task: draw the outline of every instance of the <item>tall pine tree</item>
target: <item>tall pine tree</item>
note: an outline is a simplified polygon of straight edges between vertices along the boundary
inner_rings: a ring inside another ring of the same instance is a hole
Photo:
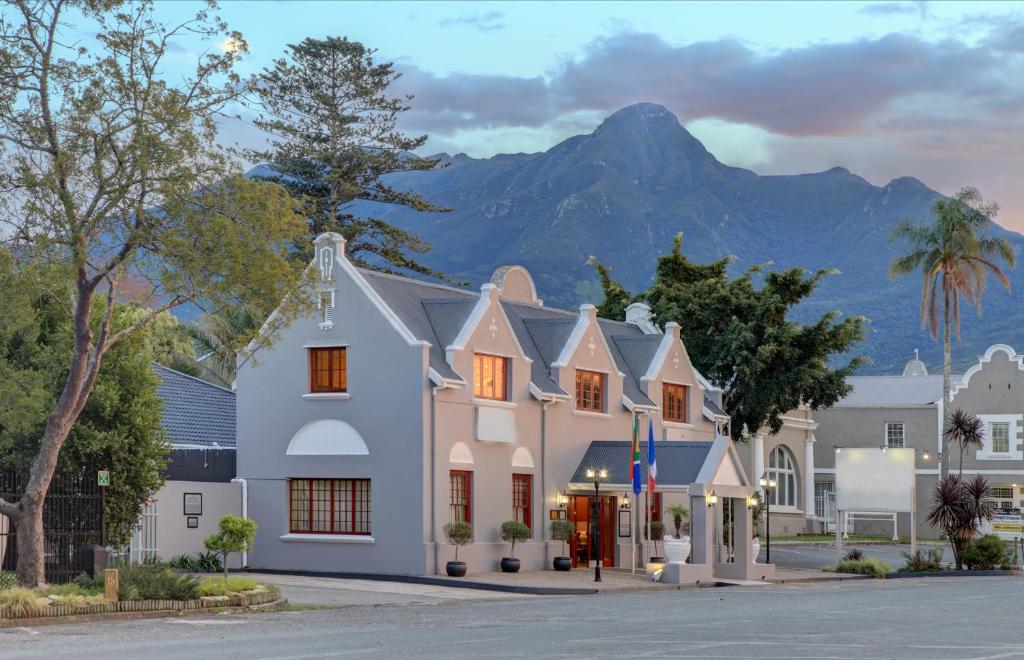
[[[441,278],[441,274],[418,262],[413,255],[426,253],[430,247],[427,242],[376,217],[358,217],[351,207],[358,201],[400,205],[421,211],[440,212],[450,210],[433,205],[415,193],[396,190],[381,180],[390,173],[433,169],[438,162],[412,154],[427,141],[427,135],[409,137],[395,127],[412,97],[389,96],[388,87],[399,77],[391,63],[376,63],[373,50],[346,38],[328,37],[289,45],[287,55],[262,72],[255,87],[260,113],[254,124],[270,135],[270,149],[245,152],[252,161],[265,163],[269,172],[262,177],[279,183],[306,202],[306,213],[312,235],[332,230],[346,237],[349,257],[357,264],[391,272],[409,271]]]

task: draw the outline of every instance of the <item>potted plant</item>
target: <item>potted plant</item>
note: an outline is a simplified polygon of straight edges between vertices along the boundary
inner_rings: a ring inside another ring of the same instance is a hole
[[[511,573],[517,573],[520,569],[520,561],[514,557],[514,550],[516,541],[524,541],[530,539],[530,530],[524,523],[512,520],[502,522],[500,529],[500,536],[503,541],[511,544],[511,551],[509,557],[503,557],[500,564],[502,572]]]
[[[752,541],[751,545],[752,551],[752,563],[758,563],[761,545],[758,531],[764,514],[765,504],[763,500],[759,499],[757,503],[753,506],[751,511],[752,519]]]
[[[651,563],[665,563],[666,559],[658,554],[658,543],[664,539],[664,524],[658,521],[654,521],[649,524],[650,536],[649,540],[653,542],[655,554],[649,558]],[[649,532],[645,526],[644,533],[646,539]]]
[[[469,523],[462,521],[446,524],[443,529],[448,542],[455,547],[455,560],[447,562],[446,568],[447,575],[451,577],[465,577],[467,570],[466,563],[458,561],[458,547],[469,544],[472,540],[473,534],[472,526]]]
[[[565,543],[575,531],[575,526],[572,522],[565,520],[556,520],[551,522],[551,534],[553,539],[561,540],[562,544],[561,556],[555,557],[553,561],[553,568],[557,571],[570,571],[572,567],[572,561],[570,557],[566,556]]]
[[[669,562],[684,563],[690,554],[691,544],[689,536],[684,536],[684,520],[688,520],[690,516],[690,510],[681,505],[673,505],[667,508],[668,514],[672,516],[675,529],[675,537],[667,537],[663,542],[665,553]]]

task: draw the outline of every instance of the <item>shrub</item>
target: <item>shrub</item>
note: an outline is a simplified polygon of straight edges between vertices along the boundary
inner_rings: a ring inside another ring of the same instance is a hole
[[[996,535],[988,534],[967,543],[963,551],[963,560],[968,569],[988,569],[1008,563],[1008,553],[1004,542]]]
[[[889,565],[882,561],[871,557],[863,557],[862,559],[841,561],[834,569],[834,572],[841,573],[868,575],[878,578],[884,578],[886,574],[893,572],[893,570]]]
[[[40,597],[34,590],[22,587],[13,587],[0,592],[0,610],[7,609],[16,614],[38,613],[42,609],[38,603]]]
[[[223,596],[231,594],[257,590],[261,586],[252,578],[236,576],[231,576],[226,581],[220,578],[206,578],[201,581],[199,587],[200,593],[204,596]]]
[[[575,532],[575,524],[567,520],[555,520],[551,522],[551,539],[562,541],[562,555],[565,556],[565,542],[571,538]]]
[[[503,541],[511,543],[510,557],[514,558],[514,550],[516,541],[524,541],[530,538],[530,530],[524,523],[512,520],[502,522],[500,529],[500,536]]]
[[[849,550],[846,554],[845,558],[846,560],[855,561],[863,559],[864,555],[863,551],[859,549],[854,548]]]
[[[912,555],[906,552],[901,553],[907,563],[898,570],[902,573],[909,572],[930,572],[941,571],[942,567],[941,563],[943,554],[941,549],[929,549],[924,555],[919,549]]]
[[[0,571],[0,591],[10,589],[18,585],[17,575],[12,572],[6,572]]]
[[[187,554],[183,554],[175,557],[168,561],[168,565],[173,568],[184,570],[193,571],[199,570],[199,564],[197,560],[193,555]]]
[[[446,524],[443,529],[445,535],[449,543],[455,546],[455,561],[458,561],[458,547],[469,544],[472,540],[473,534],[472,526],[469,523],[462,521]]]
[[[210,572],[218,572],[222,571],[223,565],[218,555],[213,552],[200,552],[195,555],[195,562],[196,560],[198,570]]]
[[[658,543],[663,540],[665,529],[663,522],[654,521],[649,523],[650,535],[650,539],[653,543],[656,556],[658,553]],[[646,526],[644,529],[644,536],[647,538],[648,531]]]
[[[205,539],[204,544],[207,550],[219,554],[223,559],[223,568],[225,581],[228,576],[228,558],[231,552],[241,553],[252,550],[257,524],[253,520],[236,516],[232,514],[226,514],[218,521],[218,531]]]
[[[177,573],[168,564],[147,563],[119,568],[119,599],[124,600],[142,600],[155,599],[184,600],[198,598],[199,592],[199,581],[194,577]]]
[[[97,579],[84,572],[81,573],[72,580],[72,583],[83,590],[96,590],[100,592],[104,591],[104,580],[101,578]]]

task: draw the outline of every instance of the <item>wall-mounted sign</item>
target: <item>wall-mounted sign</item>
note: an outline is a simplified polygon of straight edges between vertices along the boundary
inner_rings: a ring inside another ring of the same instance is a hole
[[[99,470],[97,473],[97,482],[98,486],[103,487],[108,487],[110,484],[110,470]]]
[[[619,516],[618,521],[618,536],[621,538],[627,538],[631,537],[631,510],[627,509],[620,509],[618,512]]]
[[[187,519],[187,528],[192,529],[198,528],[199,524],[199,519],[195,516],[188,516]]]
[[[1024,531],[1024,520],[1022,520],[1020,509],[1014,510],[999,510],[993,517],[991,523],[991,531],[1003,540],[1017,540],[1021,538]]]
[[[566,510],[562,509],[550,509],[549,514],[550,520],[565,520],[567,516],[566,514]]]
[[[184,515],[189,516],[198,516],[202,515],[202,493],[184,493]]]

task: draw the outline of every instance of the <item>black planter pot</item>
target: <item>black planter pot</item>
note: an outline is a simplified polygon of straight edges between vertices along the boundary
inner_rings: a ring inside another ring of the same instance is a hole
[[[465,562],[459,561],[449,561],[446,565],[446,572],[449,577],[464,577],[467,572],[467,566]]]
[[[507,557],[501,559],[500,566],[502,572],[509,573],[517,573],[520,569],[520,560],[515,558]]]
[[[649,558],[650,563],[667,563],[667,562],[666,558],[658,556],[653,556]]]
[[[571,558],[563,556],[555,557],[553,561],[553,567],[555,571],[570,571],[572,568],[572,563]]]

